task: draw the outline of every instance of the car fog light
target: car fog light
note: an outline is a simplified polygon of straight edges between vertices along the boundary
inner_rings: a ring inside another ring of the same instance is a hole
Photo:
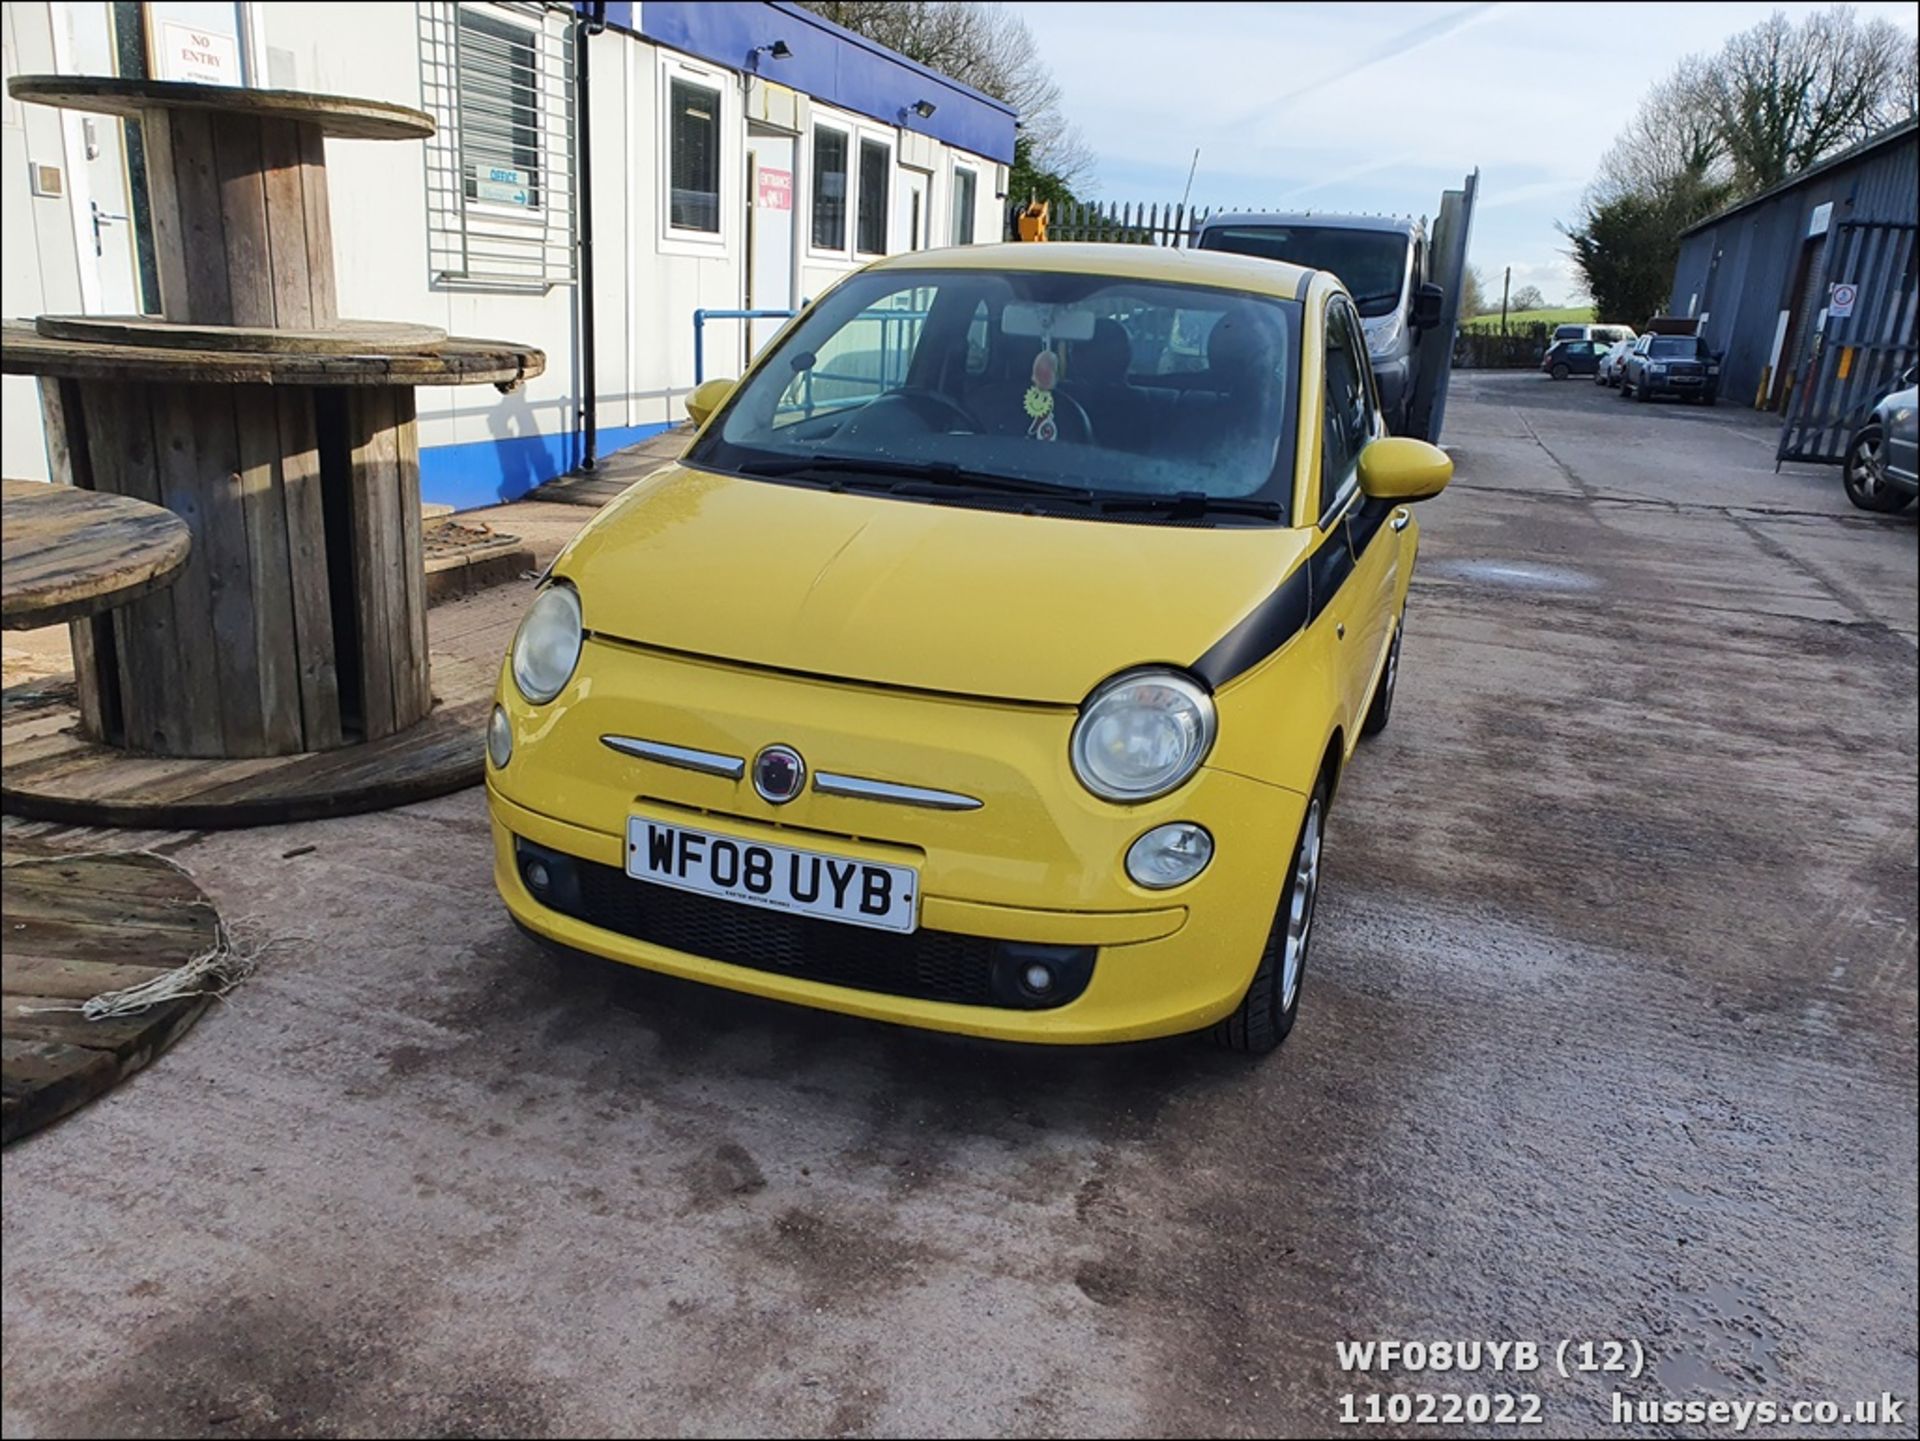
[[[503,707],[496,705],[493,709],[488,729],[487,748],[489,757],[496,770],[504,769],[511,759],[513,746],[511,723]]]
[[[1022,978],[1026,988],[1036,995],[1043,995],[1052,989],[1054,982],[1053,973],[1049,967],[1039,964],[1031,964],[1025,968]]]
[[[530,888],[537,893],[543,893],[548,889],[551,879],[549,870],[544,862],[536,859],[528,861],[523,872]]]
[[[1213,838],[1205,828],[1194,823],[1178,822],[1160,826],[1140,836],[1129,849],[1126,856],[1126,870],[1135,883],[1150,889],[1164,889],[1182,884],[1196,877],[1209,864],[1214,848]]]

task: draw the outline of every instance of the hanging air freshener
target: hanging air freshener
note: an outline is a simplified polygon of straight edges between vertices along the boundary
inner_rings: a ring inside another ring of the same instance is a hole
[[[1032,385],[1025,395],[1024,404],[1031,421],[1028,434],[1040,440],[1050,442],[1057,439],[1058,427],[1054,416],[1055,402],[1053,391],[1058,372],[1058,357],[1052,348],[1051,333],[1051,313],[1042,322],[1043,347],[1035,358],[1032,370]]]

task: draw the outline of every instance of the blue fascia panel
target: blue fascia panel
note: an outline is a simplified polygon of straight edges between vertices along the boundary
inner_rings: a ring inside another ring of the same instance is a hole
[[[539,485],[570,472],[580,461],[580,437],[569,431],[427,447],[420,451],[421,500],[426,503],[451,505],[457,510],[471,510],[517,499]],[[665,422],[604,429],[598,433],[598,446],[603,457],[670,428]]]
[[[795,4],[769,0],[643,0],[636,18],[633,4],[608,4],[607,23],[675,50],[790,87],[823,102],[893,125],[900,125],[1000,163],[1012,163],[1016,113],[1010,106],[863,38]],[[778,61],[755,49],[778,40],[785,42],[793,54]],[[935,105],[935,115],[922,120],[908,109],[923,99]]]

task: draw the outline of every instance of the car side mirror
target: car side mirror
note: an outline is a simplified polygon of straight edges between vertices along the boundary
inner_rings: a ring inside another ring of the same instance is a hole
[[[1428,329],[1438,326],[1441,322],[1445,293],[1441,286],[1431,283],[1424,283],[1418,289],[1415,296],[1411,323],[1417,328]]]
[[[724,402],[736,384],[736,380],[716,378],[702,383],[684,398],[685,409],[697,427],[704,426],[709,418]]]
[[[1358,465],[1358,478],[1361,491],[1370,498],[1390,502],[1417,502],[1440,494],[1452,477],[1453,465],[1450,457],[1438,447],[1412,437],[1387,437],[1372,441],[1361,450]]]

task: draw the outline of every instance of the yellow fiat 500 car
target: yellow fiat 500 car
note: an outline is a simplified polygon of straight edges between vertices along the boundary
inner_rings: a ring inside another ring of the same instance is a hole
[[[1293,1027],[1305,974],[1327,809],[1357,740],[1388,722],[1417,533],[1405,504],[1440,492],[1452,465],[1434,446],[1384,434],[1353,301],[1331,274],[1217,253],[1045,244],[903,254],[853,273],[789,324],[739,383],[709,382],[688,400],[700,429],[682,459],[632,486],[582,531],[552,566],[502,665],[487,771],[497,886],[515,921],[549,942],[690,979],[873,1018],[1015,1041],[1104,1043],[1204,1029],[1242,1051],[1270,1051]]]

